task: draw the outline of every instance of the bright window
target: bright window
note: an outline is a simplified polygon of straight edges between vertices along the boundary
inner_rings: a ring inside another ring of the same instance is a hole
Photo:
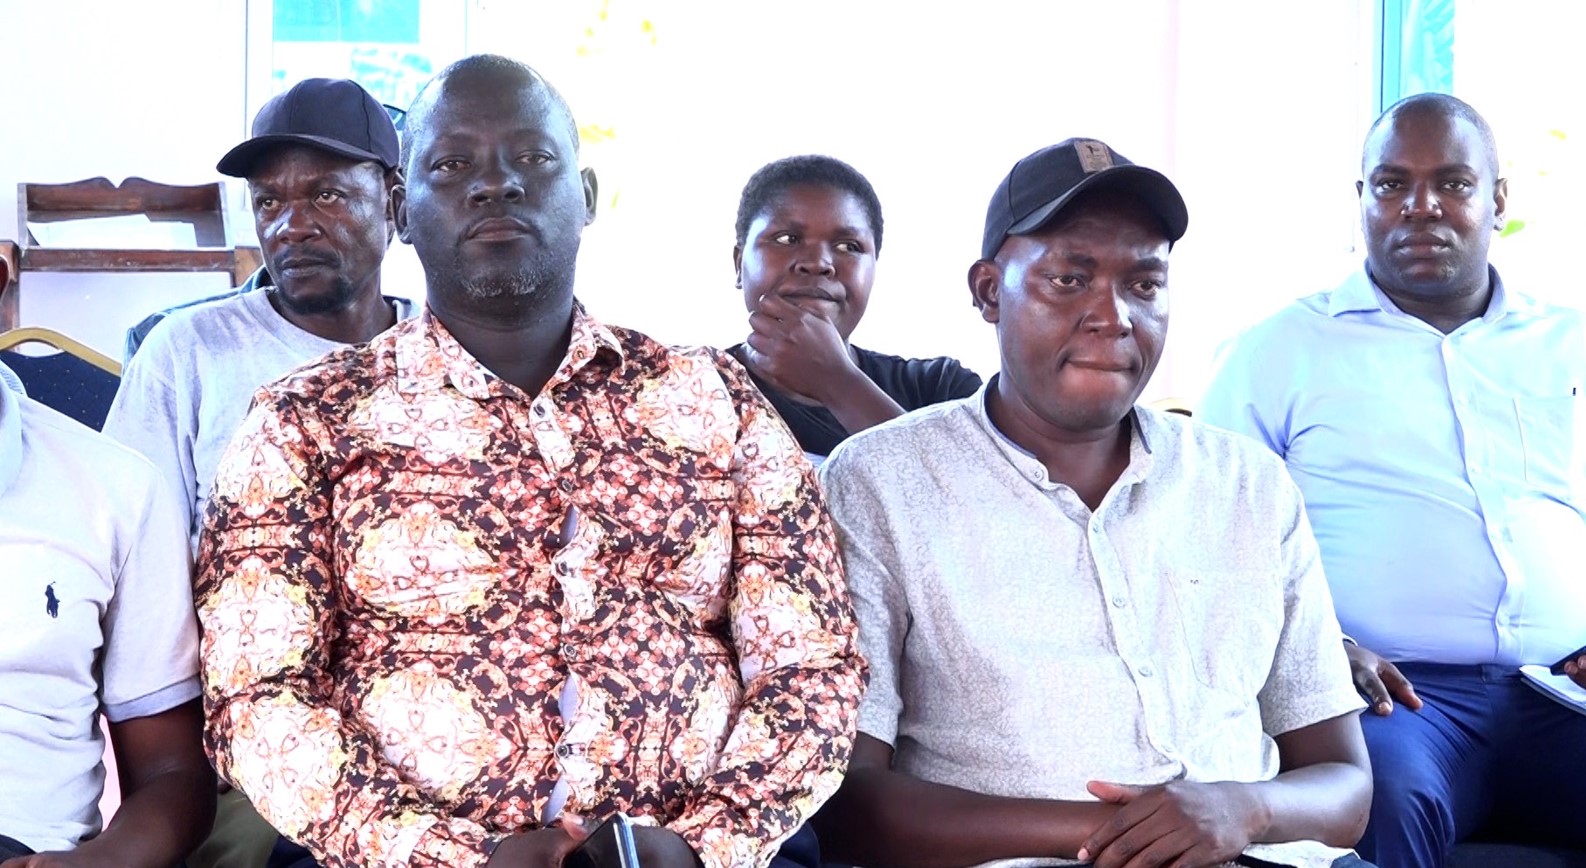
[[[425,81],[446,64],[466,53],[467,20],[474,3],[463,0],[249,0],[249,62],[248,101],[251,117],[267,100],[307,77],[347,77],[359,82],[382,102],[401,111],[409,105]]]

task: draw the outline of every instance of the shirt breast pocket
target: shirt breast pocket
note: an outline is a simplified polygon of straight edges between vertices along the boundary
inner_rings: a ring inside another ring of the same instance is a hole
[[[1204,687],[1238,698],[1243,703],[1253,703],[1269,672],[1283,618],[1281,595],[1269,595],[1261,588],[1268,583],[1263,577],[1205,573],[1198,575],[1174,575],[1168,582],[1175,606],[1173,629],[1178,631],[1197,678]]]
[[[1524,463],[1525,480],[1548,494],[1571,500],[1579,488],[1583,466],[1583,451],[1579,440],[1583,430],[1580,420],[1581,400],[1576,394],[1565,396],[1521,396],[1514,399]]]

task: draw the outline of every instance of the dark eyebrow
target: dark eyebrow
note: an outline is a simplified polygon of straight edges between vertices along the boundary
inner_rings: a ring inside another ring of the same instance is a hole
[[[1459,163],[1451,163],[1439,166],[1434,170],[1434,174],[1476,174],[1478,170],[1469,164]],[[1370,175],[1385,174],[1408,174],[1410,170],[1397,164],[1383,163],[1372,168]]]
[[[472,144],[486,137],[466,130],[446,130],[434,135],[428,144],[432,146],[443,144],[457,143]],[[556,136],[553,131],[542,127],[524,127],[509,132],[508,137],[514,140],[528,138],[540,143],[555,143]]]
[[[352,187],[357,184],[356,174],[367,164],[361,163],[327,168],[301,178],[301,185],[314,188],[334,187],[339,188]],[[292,185],[277,185],[262,181],[249,181],[250,197],[261,195],[281,196],[283,187],[290,189]]]
[[[1168,263],[1166,259],[1160,257],[1152,256],[1143,258],[1137,261],[1135,266],[1137,270],[1165,271],[1168,267]]]
[[[1097,260],[1093,257],[1087,254],[1080,253],[1069,251],[1065,251],[1060,257],[1073,264],[1083,268],[1094,268],[1097,264]]]

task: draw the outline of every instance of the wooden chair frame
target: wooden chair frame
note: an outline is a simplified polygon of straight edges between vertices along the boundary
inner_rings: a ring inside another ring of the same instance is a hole
[[[233,246],[222,181],[189,186],[163,184],[132,176],[116,186],[103,176],[65,184],[18,183],[18,241],[0,240],[0,259],[4,260],[7,274],[0,282],[0,332],[20,326],[17,284],[24,272],[95,272],[118,273],[163,272],[223,272],[229,275],[232,287],[240,285],[263,264],[259,247]],[[36,245],[28,229],[32,221],[54,221],[141,213],[156,221],[191,222],[199,245],[188,249],[56,248]]]

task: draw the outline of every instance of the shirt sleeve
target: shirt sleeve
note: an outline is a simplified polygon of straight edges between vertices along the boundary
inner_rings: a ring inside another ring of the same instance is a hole
[[[142,454],[158,468],[175,495],[176,517],[189,541],[196,538],[199,517],[196,513],[197,481],[193,453],[193,440],[196,429],[196,409],[191,401],[180,401],[174,378],[175,363],[168,343],[153,341],[128,362],[102,430],[107,435]]]
[[[689,843],[707,868],[769,865],[781,841],[794,832],[839,786],[852,751],[855,708],[865,682],[865,665],[857,650],[854,621],[832,529],[810,465],[773,410],[734,361],[719,352],[714,357],[741,419],[732,472],[736,493],[730,619],[744,690],[716,770],[691,792],[682,814],[667,825]]]
[[[866,364],[861,366],[876,384],[907,412],[972,395],[981,387],[981,378],[952,357],[940,357],[924,359],[905,359],[871,353]]]
[[[1258,694],[1264,731],[1275,736],[1366,707],[1353,685],[1350,668],[1317,545],[1303,508],[1300,492],[1284,474],[1275,481],[1284,487],[1286,496],[1285,532],[1281,552],[1284,582],[1284,618],[1268,679]]]
[[[148,337],[153,328],[169,315],[169,311],[158,311],[147,316],[132,327],[128,328],[124,337],[123,356],[122,363],[124,368],[130,366],[132,360]]]
[[[947,358],[942,380],[941,397],[931,403],[938,403],[970,397],[978,391],[983,384],[982,377],[963,365],[955,359]]]
[[[128,455],[147,471],[141,502],[122,505],[133,517],[118,533],[115,590],[103,616],[104,642],[102,699],[107,719],[116,722],[158,714],[198,698],[198,627],[193,608],[190,554],[187,539],[163,483],[148,465]]]
[[[1218,350],[1210,384],[1193,412],[1198,421],[1253,438],[1281,457],[1286,456],[1288,443],[1283,429],[1285,413],[1277,396],[1269,394],[1274,372],[1270,369],[1275,360],[1262,358],[1260,330],[1253,330],[1225,342]]]
[[[857,730],[895,747],[898,725],[904,706],[901,690],[901,668],[911,616],[906,592],[898,580],[892,534],[878,498],[873,495],[873,481],[863,460],[855,461],[852,446],[822,465],[820,478],[830,506],[858,624],[860,648],[869,666],[869,681],[859,709]]]
[[[247,795],[270,825],[306,846],[325,868],[352,868],[366,865],[465,868],[482,865],[500,841],[481,826],[437,808],[389,766],[373,737],[355,721],[342,716],[333,698],[332,649],[340,634],[336,602],[339,591],[332,565],[332,472],[318,444],[328,442],[327,426],[294,399],[262,391],[218,468],[199,551],[198,616],[204,627],[202,652],[207,746],[220,774]]]

